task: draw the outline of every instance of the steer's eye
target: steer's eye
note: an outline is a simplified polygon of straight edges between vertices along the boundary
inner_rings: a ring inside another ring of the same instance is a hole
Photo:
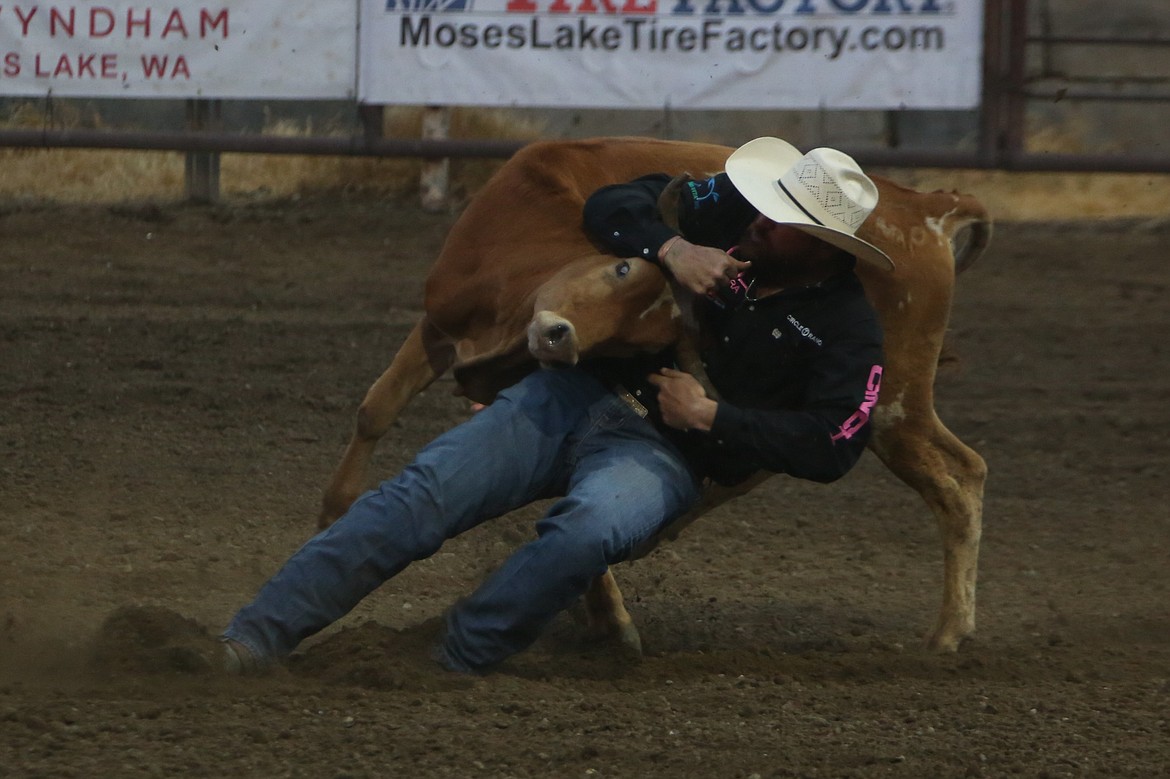
[[[623,278],[629,273],[631,266],[629,262],[625,260],[623,260],[616,265],[614,269],[618,278]]]

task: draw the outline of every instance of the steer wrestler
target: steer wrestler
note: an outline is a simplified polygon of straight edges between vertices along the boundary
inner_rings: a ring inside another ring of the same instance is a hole
[[[262,670],[289,654],[301,641],[347,614],[361,599],[416,560],[433,555],[447,539],[540,498],[560,497],[536,524],[537,538],[519,548],[470,595],[451,608],[435,657],[446,669],[482,673],[530,645],[554,616],[580,598],[590,583],[696,504],[705,483],[736,484],[760,469],[823,482],[839,478],[854,465],[867,443],[882,370],[882,331],[853,268],[857,260],[893,267],[886,255],[854,234],[877,203],[877,188],[848,155],[824,147],[805,154],[776,138],[758,138],[731,153],[724,172],[709,179],[681,181],[677,219],[662,220],[657,202],[671,180],[663,174],[604,188],[588,198],[583,226],[595,241],[618,256],[648,258],[703,299],[704,340],[701,356],[720,399],[708,397],[695,377],[675,369],[671,351],[637,358],[584,361],[578,367],[535,371],[499,395],[495,402],[426,446],[400,474],[359,498],[337,522],[304,544],[232,620],[222,637],[225,668],[238,674]]]

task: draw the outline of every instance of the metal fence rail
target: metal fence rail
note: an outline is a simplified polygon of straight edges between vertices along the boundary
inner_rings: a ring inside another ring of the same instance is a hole
[[[502,139],[448,139],[372,138],[364,136],[332,137],[249,135],[220,131],[161,132],[157,131],[110,131],[75,129],[0,130],[0,146],[23,148],[91,148],[193,152],[393,157],[409,157],[429,159],[475,157],[502,158],[510,156],[527,142]]]

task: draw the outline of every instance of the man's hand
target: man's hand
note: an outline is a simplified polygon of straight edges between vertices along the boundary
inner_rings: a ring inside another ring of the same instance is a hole
[[[666,251],[660,254],[660,260],[679,283],[697,294],[707,294],[715,291],[717,287],[726,285],[749,267],[752,263],[738,260],[719,249],[692,244],[677,236],[664,245]]]
[[[718,404],[715,400],[708,398],[699,382],[690,374],[670,368],[663,368],[656,374],[649,375],[648,380],[658,388],[658,400],[663,420],[668,426],[681,430],[697,429],[703,431],[709,431],[713,424]]]

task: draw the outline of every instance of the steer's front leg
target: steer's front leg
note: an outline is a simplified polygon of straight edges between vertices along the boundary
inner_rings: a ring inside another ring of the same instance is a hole
[[[408,403],[448,368],[453,360],[454,352],[424,316],[411,332],[390,365],[368,391],[359,409],[352,436],[323,496],[318,521],[318,528],[326,528],[344,513],[366,487],[368,465],[378,442]]]

